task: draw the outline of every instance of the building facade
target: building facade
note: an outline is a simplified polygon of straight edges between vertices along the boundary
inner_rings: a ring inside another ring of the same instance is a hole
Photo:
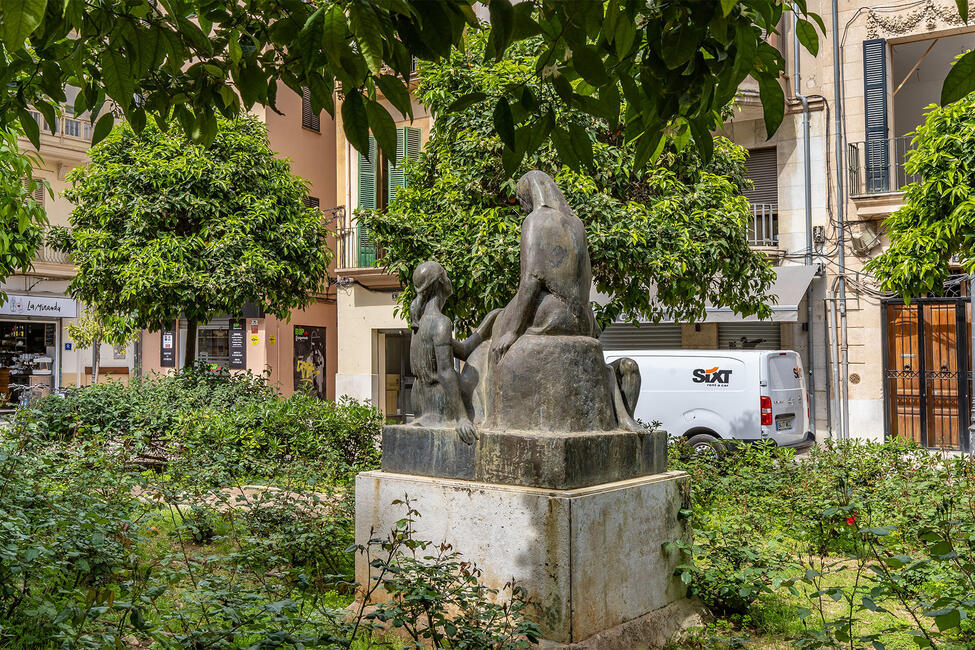
[[[376,258],[382,256],[357,218],[358,209],[382,209],[407,182],[398,161],[416,158],[429,136],[433,118],[425,108],[414,100],[412,121],[380,98],[394,119],[398,135],[397,161],[387,160],[377,148],[374,140],[370,137],[370,153],[368,157],[355,150],[344,137],[339,116],[337,125],[335,150],[337,196],[345,203],[344,218],[338,230],[337,267],[338,326],[341,345],[336,381],[336,394],[350,396],[376,405],[393,421],[404,421],[412,412],[410,393],[414,379],[409,361],[410,331],[408,323],[398,314],[396,306],[401,286],[398,278],[375,266]]]
[[[327,287],[306,309],[293,311],[287,319],[279,319],[248,306],[240,314],[221,315],[198,327],[197,342],[198,359],[215,364],[265,374],[286,396],[299,388],[311,390],[323,398],[334,398],[337,361],[337,316],[333,262]],[[84,308],[65,293],[75,270],[68,257],[42,245],[31,268],[11,276],[3,287],[9,298],[0,308],[0,384],[44,385],[34,395],[69,386],[86,385],[91,382],[93,354],[91,348],[80,349],[67,333],[66,326],[84,313]],[[277,96],[277,112],[261,108],[257,113],[266,124],[272,149],[290,160],[292,172],[309,181],[309,205],[322,209],[324,219],[334,224],[340,212],[335,207],[335,124],[331,117],[312,114],[308,96],[300,96],[282,85]],[[86,164],[93,128],[87,116],[72,117],[69,108],[52,132],[40,115],[35,116],[42,128],[40,155],[43,162],[35,171],[35,176],[48,181],[55,197],[39,195],[52,226],[67,226],[72,206],[62,195],[69,170]],[[99,375],[123,380],[134,373],[169,372],[182,365],[186,344],[185,320],[159,332],[142,332],[137,343],[120,349],[107,344],[100,347]],[[23,139],[20,146],[32,150],[32,145]]]

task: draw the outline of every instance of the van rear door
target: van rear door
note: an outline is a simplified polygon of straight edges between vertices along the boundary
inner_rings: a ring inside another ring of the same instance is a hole
[[[805,437],[807,429],[807,407],[802,364],[798,353],[792,351],[768,352],[767,361],[767,389],[772,408],[772,422],[768,429],[770,436],[780,445],[789,445],[801,442]]]

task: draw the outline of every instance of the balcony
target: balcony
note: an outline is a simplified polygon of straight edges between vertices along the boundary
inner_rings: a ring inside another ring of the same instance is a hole
[[[91,145],[93,130],[93,125],[88,118],[84,116],[77,118],[71,116],[71,109],[63,107],[64,115],[58,119],[53,132],[45,119],[38,111],[30,110],[29,112],[38,124],[40,131],[40,139],[42,150],[45,150],[45,155],[55,154],[61,148],[68,159],[79,159],[84,157]],[[26,138],[22,138],[26,144]]]
[[[850,194],[851,198],[866,197],[874,197],[887,194],[900,193],[905,185],[917,181],[919,177],[907,173],[905,167],[907,153],[913,149],[911,136],[904,136],[896,138],[874,139],[848,144],[848,166]]]
[[[339,276],[351,278],[369,289],[397,289],[402,286],[396,276],[391,275],[382,268],[375,265],[377,259],[381,259],[383,255],[382,249],[378,249],[371,239],[368,229],[362,224],[355,222],[350,226],[342,226],[336,231],[337,247],[336,265]]]
[[[748,239],[749,246],[775,248],[778,244],[778,216],[776,204],[769,204],[751,203],[751,220],[749,224]]]

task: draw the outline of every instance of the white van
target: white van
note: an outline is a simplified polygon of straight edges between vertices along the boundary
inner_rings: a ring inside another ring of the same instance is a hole
[[[605,354],[607,362],[623,357],[633,358],[639,365],[641,377],[640,393],[634,416],[647,423],[655,421],[672,436],[685,438],[692,447],[700,451],[721,451],[722,441],[731,440],[753,441],[769,439],[781,446],[802,447],[815,443],[815,437],[809,425],[809,408],[801,358],[797,352],[788,350],[613,350]]]

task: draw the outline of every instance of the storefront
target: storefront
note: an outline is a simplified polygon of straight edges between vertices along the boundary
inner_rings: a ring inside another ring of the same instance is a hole
[[[74,300],[62,297],[8,294],[7,300],[0,307],[0,409],[10,409],[25,392],[33,397],[40,397],[60,388],[61,348],[63,319],[77,317],[77,306]]]

